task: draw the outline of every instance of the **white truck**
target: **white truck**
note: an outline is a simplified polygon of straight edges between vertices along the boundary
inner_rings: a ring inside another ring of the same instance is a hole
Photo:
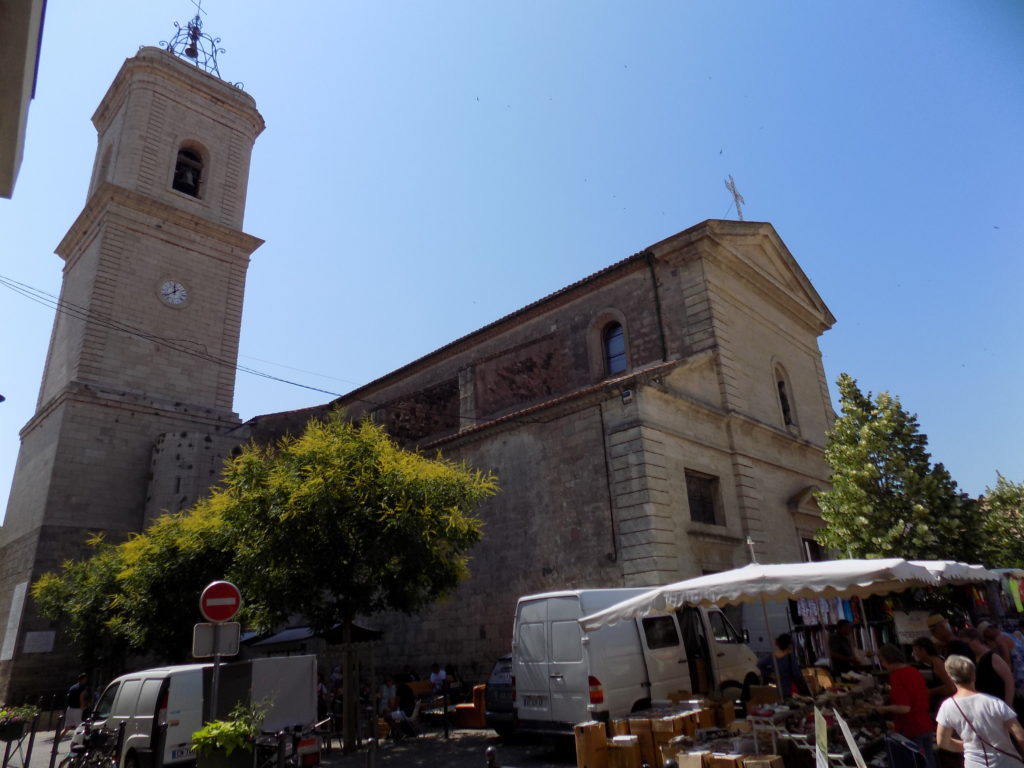
[[[203,712],[210,703],[212,663],[159,667],[119,676],[105,688],[90,719],[91,727],[117,732],[121,723],[126,724],[119,762],[124,768],[143,768],[196,762],[190,739],[206,719],[224,718],[237,702],[267,703],[268,711],[262,727],[267,731],[275,731],[288,727],[313,725],[316,718],[316,656],[306,655],[258,659],[220,665],[218,704],[212,713]],[[167,724],[160,755],[159,732],[162,722]],[[73,740],[82,739],[83,729],[79,728]]]
[[[755,655],[719,609],[684,606],[672,614],[627,620],[586,633],[578,620],[649,590],[641,588],[568,590],[521,597],[517,604],[513,631],[512,664],[517,730],[571,734],[573,725],[585,720],[621,718],[677,691],[689,691],[695,695],[738,697],[746,686],[759,683]]]

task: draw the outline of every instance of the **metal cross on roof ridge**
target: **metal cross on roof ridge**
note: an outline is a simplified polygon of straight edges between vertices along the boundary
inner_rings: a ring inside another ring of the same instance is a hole
[[[744,220],[743,214],[741,206],[746,203],[744,199],[737,189],[732,175],[730,174],[725,182],[726,188],[730,191],[733,196],[737,212],[737,215],[740,221]]]

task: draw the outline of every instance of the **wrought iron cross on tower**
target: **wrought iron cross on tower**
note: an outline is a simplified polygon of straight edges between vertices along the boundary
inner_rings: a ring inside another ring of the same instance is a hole
[[[733,196],[738,218],[742,222],[744,219],[741,205],[746,204],[743,196],[738,192],[733,178],[730,173],[725,182],[725,186]]]
[[[174,37],[169,41],[161,41],[160,45],[177,56],[190,59],[199,67],[210,73],[220,77],[217,61],[217,54],[226,52],[220,45],[220,38],[214,38],[202,31],[203,24],[201,16],[207,14],[201,7],[202,0],[191,0],[192,4],[196,6],[195,16],[183,27],[177,22],[173,22],[177,31]]]

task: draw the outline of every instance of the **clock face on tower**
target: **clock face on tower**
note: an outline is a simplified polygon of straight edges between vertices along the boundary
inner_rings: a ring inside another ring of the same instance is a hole
[[[158,294],[160,299],[166,304],[173,307],[181,307],[187,304],[190,298],[190,293],[184,284],[180,280],[172,279],[167,279],[160,282],[158,289]]]

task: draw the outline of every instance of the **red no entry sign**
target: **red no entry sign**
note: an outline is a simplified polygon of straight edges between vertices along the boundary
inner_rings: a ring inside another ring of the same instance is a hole
[[[225,581],[215,581],[208,585],[203,591],[200,598],[200,609],[203,616],[210,622],[216,623],[225,622],[234,617],[241,605],[241,596],[237,587],[232,583]]]

